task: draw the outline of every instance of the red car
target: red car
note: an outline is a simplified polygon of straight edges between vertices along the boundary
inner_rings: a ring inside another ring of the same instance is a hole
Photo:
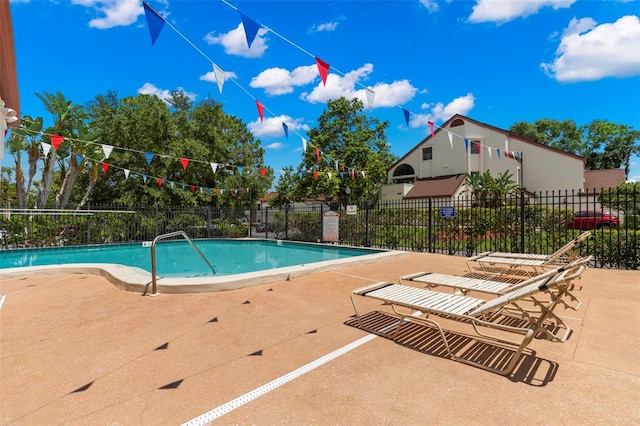
[[[572,229],[599,229],[603,227],[616,228],[619,226],[619,218],[616,216],[603,211],[579,211],[575,213],[573,220],[568,223],[568,227]]]

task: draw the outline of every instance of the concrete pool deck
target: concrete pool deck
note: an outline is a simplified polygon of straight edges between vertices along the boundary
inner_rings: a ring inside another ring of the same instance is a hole
[[[162,294],[156,298],[120,290],[99,275],[65,273],[1,278],[0,294],[6,296],[0,309],[1,343],[0,412],[3,425],[67,424],[178,425],[189,421],[211,411],[220,416],[213,424],[490,424],[640,424],[640,271],[587,269],[578,283],[583,307],[578,311],[558,311],[575,332],[565,344],[535,339],[515,372],[507,378],[445,358],[437,342],[422,340],[395,341],[373,336],[353,326],[353,310],[349,297],[351,290],[378,281],[396,281],[402,275],[422,270],[461,275],[467,272],[463,257],[410,253],[402,257],[302,276],[292,279],[228,291],[192,294]],[[388,308],[373,300],[361,301],[362,312],[383,319]]]

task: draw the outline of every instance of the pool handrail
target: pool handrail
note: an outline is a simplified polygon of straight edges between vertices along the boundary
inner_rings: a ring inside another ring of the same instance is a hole
[[[184,231],[176,231],[169,233],[160,235],[155,237],[151,245],[151,253],[152,285],[152,289],[151,296],[157,296],[156,267],[155,249],[156,243],[160,240],[170,238],[177,236],[183,236],[191,246],[210,268],[214,274],[216,273],[214,268],[203,254],[188,236]]]

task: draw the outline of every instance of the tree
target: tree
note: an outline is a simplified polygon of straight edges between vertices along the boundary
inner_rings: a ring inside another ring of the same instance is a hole
[[[96,97],[89,105],[92,126],[101,131],[101,142],[123,149],[114,150],[109,161],[115,167],[98,180],[92,199],[95,202],[116,202],[128,205],[202,205],[213,204],[246,208],[254,204],[271,185],[273,172],[262,164],[264,151],[242,121],[235,117],[225,114],[220,103],[208,98],[195,106],[182,92],[173,92],[168,104],[155,96],[141,95],[119,99],[115,92]],[[220,191],[191,191],[196,188],[212,188]],[[144,153],[158,154],[148,161]],[[148,176],[151,182],[140,181],[143,176]],[[130,171],[132,177],[127,178],[123,170]],[[162,185],[155,184],[158,177],[162,180]],[[188,160],[186,168],[181,159]]]
[[[29,195],[33,182],[34,177],[37,172],[37,163],[40,158],[40,151],[37,137],[43,126],[43,121],[42,117],[33,118],[25,114],[21,119],[19,127],[12,131],[8,141],[8,150],[14,158],[15,168],[15,193],[19,209],[25,209],[29,207]],[[27,152],[28,172],[28,176],[25,183],[25,177],[22,165],[22,152]]]
[[[348,186],[351,190],[351,199],[359,200],[375,201],[380,185],[387,182],[387,171],[396,159],[390,151],[385,132],[388,125],[387,121],[381,122],[374,118],[369,118],[362,113],[364,106],[360,100],[341,97],[327,102],[327,107],[319,117],[317,127],[308,131],[309,145],[298,168],[299,177],[295,192],[297,199],[308,198],[329,200],[336,197],[343,204],[347,198],[345,190]]]
[[[584,157],[587,169],[607,169],[624,167],[626,177],[629,173],[631,157],[635,154],[640,154],[640,132],[628,126],[597,119],[586,125],[578,127],[574,121],[568,120],[561,121],[549,119],[541,119],[534,123],[518,122],[511,126],[510,131],[517,134],[530,138],[542,144],[550,146]]]
[[[507,171],[499,174],[497,178],[493,178],[489,170],[481,174],[472,174],[467,176],[465,183],[470,188],[475,200],[475,204],[482,207],[494,207],[502,204],[502,203],[508,195],[512,195],[518,192],[518,187],[511,174]]]
[[[640,215],[640,182],[633,183],[624,183],[613,188],[603,189],[598,195],[598,202],[603,206],[607,208],[625,212],[626,215]]]

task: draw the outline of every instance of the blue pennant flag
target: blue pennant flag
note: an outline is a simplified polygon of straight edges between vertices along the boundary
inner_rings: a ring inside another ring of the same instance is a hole
[[[145,2],[143,0],[143,5],[146,19],[151,37],[152,45],[154,45],[164,25],[165,21],[160,15]]]
[[[81,161],[82,163],[83,156],[79,154],[76,154],[76,161],[77,165],[80,165]]]
[[[282,124],[287,141],[288,139],[288,126],[283,122]]]
[[[403,108],[402,108],[404,115],[407,126],[409,125],[410,113],[409,111]]]
[[[496,149],[497,154],[499,159],[501,158],[500,149]]]
[[[250,18],[240,12],[241,17],[244,28],[246,38],[249,48],[251,48],[251,45],[255,38],[260,27],[260,24],[259,24]]]
[[[150,164],[154,156],[153,153],[145,153],[145,156],[147,164]]]
[[[242,175],[243,170],[243,166],[237,166],[239,174]]]
[[[465,151],[468,152],[468,150],[469,142],[467,138],[464,138],[465,146]]]

